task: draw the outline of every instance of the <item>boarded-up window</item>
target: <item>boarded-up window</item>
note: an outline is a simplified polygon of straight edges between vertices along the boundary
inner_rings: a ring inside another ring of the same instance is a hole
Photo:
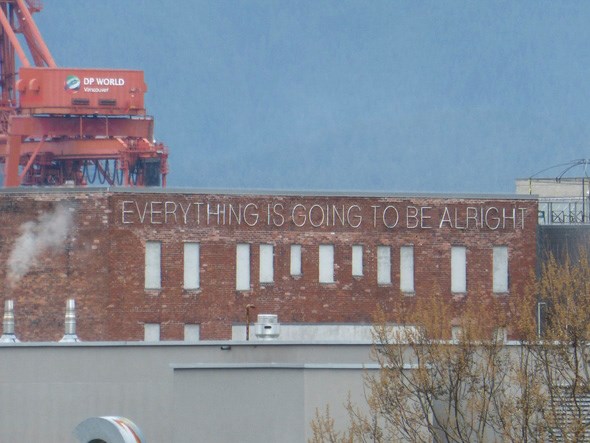
[[[290,272],[292,276],[300,276],[302,273],[301,261],[302,257],[302,250],[301,245],[291,245],[290,258]]]
[[[363,249],[362,245],[352,245],[352,275],[357,277],[363,275]]]
[[[334,283],[334,245],[319,245],[319,283]]]
[[[194,290],[200,288],[200,247],[199,243],[191,243],[184,243],[184,288],[188,290]]]
[[[267,244],[261,244],[259,252],[260,252],[259,261],[259,279],[260,283],[272,283],[274,278],[274,268],[273,264],[274,254],[274,250],[273,245]]]
[[[236,290],[250,290],[250,244],[238,244],[236,250]]]
[[[414,250],[413,246],[404,246],[400,248],[400,290],[405,293],[414,293]]]
[[[508,285],[509,281],[508,270],[508,248],[504,246],[493,247],[493,292],[498,293],[508,292]]]
[[[149,342],[155,342],[160,341],[160,324],[154,323],[145,323],[144,326],[144,341]]]
[[[389,246],[377,246],[377,276],[378,284],[391,284],[391,251]]]
[[[453,246],[451,249],[451,291],[454,293],[466,293],[466,248],[462,246]]]
[[[154,241],[147,241],[145,249],[145,289],[161,289],[161,243]]]
[[[200,340],[200,325],[196,324],[185,324],[184,327],[184,341],[189,342],[196,342]]]

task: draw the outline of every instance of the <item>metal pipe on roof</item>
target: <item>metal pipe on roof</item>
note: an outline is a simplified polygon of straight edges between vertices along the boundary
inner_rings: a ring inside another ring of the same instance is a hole
[[[75,300],[73,299],[68,299],[66,302],[65,325],[65,334],[59,342],[78,342],[80,341],[76,334],[76,323]]]
[[[14,300],[5,300],[5,307],[3,319],[3,333],[0,339],[0,343],[14,343],[20,341],[16,338],[15,331],[14,304]]]

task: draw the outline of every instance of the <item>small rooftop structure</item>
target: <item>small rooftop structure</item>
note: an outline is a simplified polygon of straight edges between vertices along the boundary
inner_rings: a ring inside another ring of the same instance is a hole
[[[587,173],[588,165],[590,165],[590,159],[581,159],[550,167],[535,174],[528,178],[516,179],[516,193],[520,195],[535,195],[539,197],[538,223],[542,225],[586,224],[590,222],[590,177]],[[579,175],[571,176],[572,172]],[[579,173],[582,168],[582,174]]]

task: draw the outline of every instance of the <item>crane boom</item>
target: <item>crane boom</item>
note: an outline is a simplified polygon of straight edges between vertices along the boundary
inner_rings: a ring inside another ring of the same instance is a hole
[[[94,183],[133,186],[166,186],[168,150],[164,144],[154,142],[152,117],[147,115],[144,105],[144,95],[147,91],[143,71],[104,69],[66,68],[57,66],[31,15],[41,10],[40,0],[0,0],[0,163],[4,163],[4,186],[35,185],[39,186],[72,184],[80,186]],[[33,62],[27,58],[26,53],[18,38],[22,33]],[[17,72],[16,57],[21,65]]]

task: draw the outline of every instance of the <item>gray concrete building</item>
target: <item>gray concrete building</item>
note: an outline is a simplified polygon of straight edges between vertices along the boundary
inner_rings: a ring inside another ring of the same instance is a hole
[[[281,341],[227,341],[190,344],[179,342],[141,343],[28,343],[0,344],[0,442],[33,442],[78,443],[73,433],[76,426],[89,417],[114,416],[127,417],[139,427],[148,443],[241,442],[305,442],[311,434],[310,423],[318,407],[322,410],[330,403],[331,412],[338,422],[345,422],[344,404],[349,394],[352,400],[360,405],[364,403],[363,373],[378,369],[370,357],[371,342],[304,343]]]

